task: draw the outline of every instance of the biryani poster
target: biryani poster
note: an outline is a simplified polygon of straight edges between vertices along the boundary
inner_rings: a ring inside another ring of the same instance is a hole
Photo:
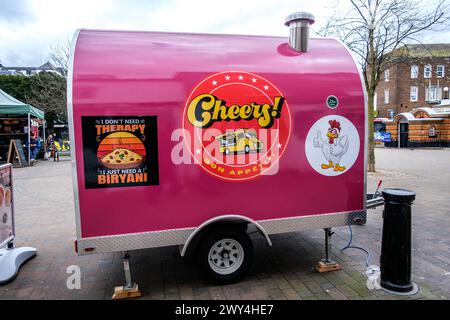
[[[97,117],[82,117],[82,126],[85,178],[85,189],[100,188],[159,185],[158,166],[157,133],[157,116],[121,116]]]

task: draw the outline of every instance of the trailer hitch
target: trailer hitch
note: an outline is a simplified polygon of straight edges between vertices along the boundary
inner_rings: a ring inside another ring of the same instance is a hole
[[[366,195],[366,208],[369,209],[373,209],[384,204],[384,200],[379,189],[380,189],[382,182],[382,180],[379,180],[375,193],[370,193]]]

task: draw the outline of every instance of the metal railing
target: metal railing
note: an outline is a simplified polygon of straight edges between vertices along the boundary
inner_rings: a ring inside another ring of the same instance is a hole
[[[443,140],[439,134],[435,136],[424,136],[416,137],[408,136],[408,141],[402,142],[400,148],[415,148],[430,147],[441,148],[446,147],[450,147],[450,141]],[[385,147],[398,148],[399,144],[397,137],[393,137],[391,142],[385,143]]]

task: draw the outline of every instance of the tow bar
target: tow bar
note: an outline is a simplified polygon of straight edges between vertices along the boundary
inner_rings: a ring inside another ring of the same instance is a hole
[[[378,183],[377,189],[376,189],[375,193],[371,193],[366,195],[366,208],[369,209],[373,209],[379,206],[384,204],[384,200],[380,191],[379,190],[381,186],[382,182],[382,180],[381,179]]]

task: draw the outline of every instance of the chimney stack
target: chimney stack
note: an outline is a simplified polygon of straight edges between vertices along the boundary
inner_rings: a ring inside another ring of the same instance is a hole
[[[295,51],[300,52],[308,52],[309,32],[310,25],[314,23],[315,19],[313,15],[307,12],[297,12],[288,16],[285,21],[285,25],[289,27],[290,31],[289,44]]]

